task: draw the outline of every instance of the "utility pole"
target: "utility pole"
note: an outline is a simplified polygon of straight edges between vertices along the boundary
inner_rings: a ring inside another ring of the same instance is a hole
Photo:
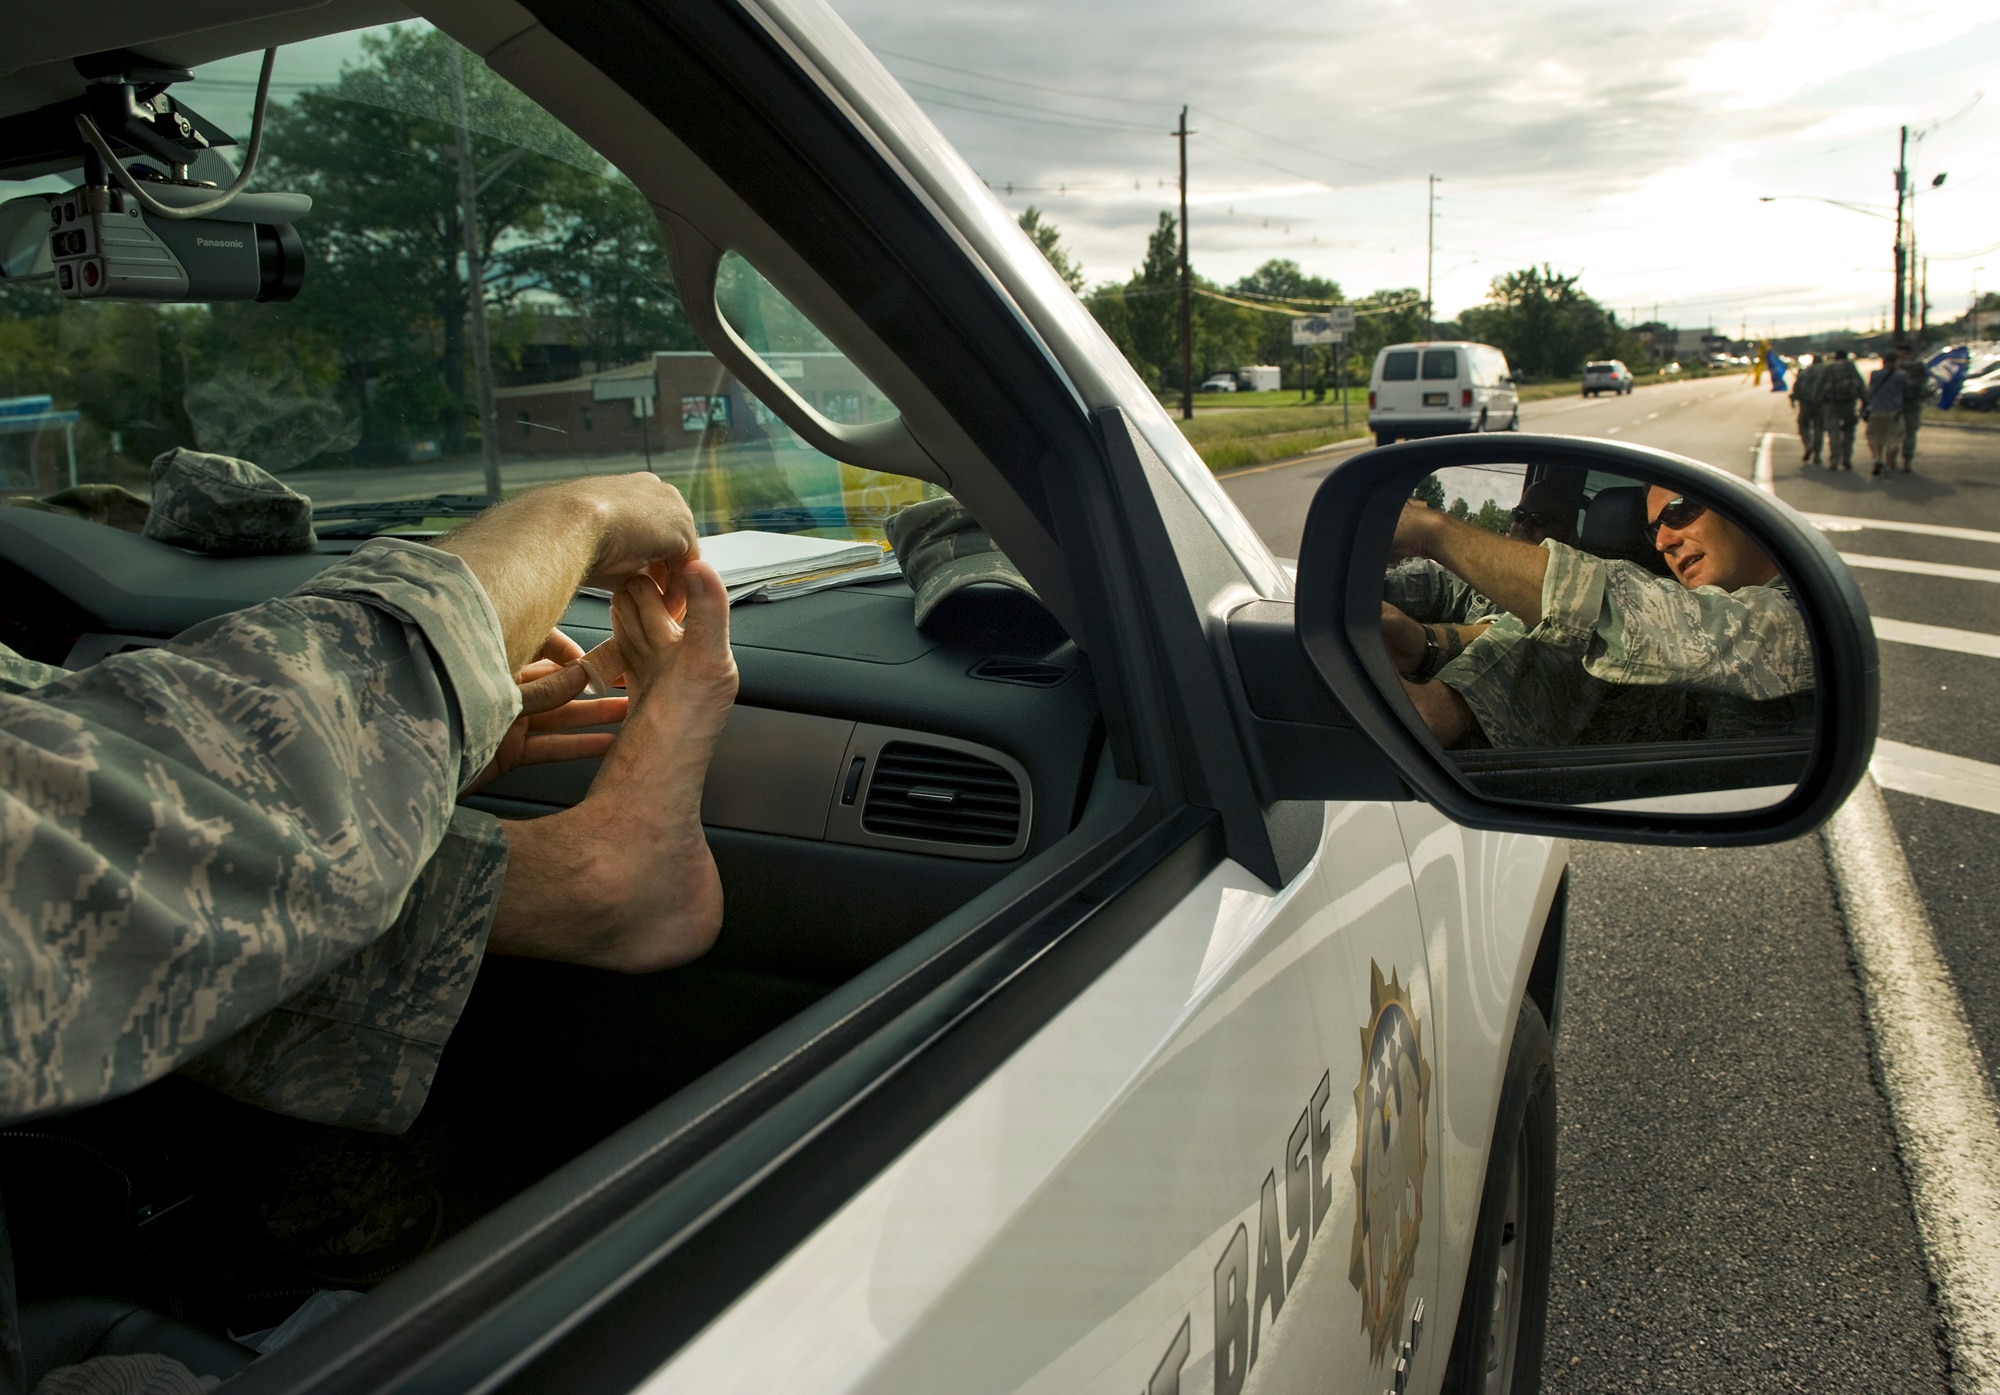
[[[1184,420],[1191,420],[1194,414],[1193,403],[1189,246],[1187,189],[1188,179],[1187,137],[1191,134],[1186,125],[1187,107],[1183,105],[1177,130],[1172,133],[1179,142],[1179,329],[1181,356],[1181,412]]]
[[[1900,128],[1898,165],[1894,172],[1896,199],[1896,227],[1894,251],[1893,341],[1900,342],[1905,334],[1906,286],[1905,206],[1907,190],[1907,159],[1908,129],[1906,124]]]
[[[498,449],[498,426],[484,296],[484,270],[478,219],[478,184],[469,135],[467,107],[459,47],[454,42],[450,47],[449,71],[453,112],[457,130],[455,151],[460,209],[466,264],[466,311],[470,353],[474,363],[485,485],[488,498],[497,504],[503,496]]]
[[[1435,194],[1438,178],[1435,174],[1428,176],[1426,265],[1425,288],[1426,340],[1435,335],[1435,324],[1433,291]]]

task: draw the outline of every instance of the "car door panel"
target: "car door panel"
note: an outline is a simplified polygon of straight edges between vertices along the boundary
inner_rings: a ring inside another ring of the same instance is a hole
[[[1215,1389],[1217,1330],[1223,1331],[1222,1389],[1318,1389],[1330,1375],[1373,1380],[1394,1363],[1371,1351],[1352,1270],[1355,1223],[1356,1081],[1362,1076],[1361,1031],[1390,980],[1407,999],[1428,1061],[1431,1008],[1413,891],[1389,805],[1335,807],[1319,858],[1276,893],[1238,865],[1224,862],[1158,926],[650,1381],[647,1390],[933,1391]],[[1408,1275],[1383,1350],[1397,1345],[1408,1307],[1421,1297],[1435,1307],[1436,1251],[1420,1215],[1438,1203],[1434,1168],[1403,1208],[1417,1223]],[[1411,1074],[1426,1157],[1436,1143],[1415,1063]],[[1164,1359],[1185,1357],[1180,1367],[1154,1382]]]
[[[1566,860],[1566,847],[1557,840],[1465,830],[1423,803],[1395,805],[1422,916],[1430,984],[1438,1002],[1438,1094],[1445,1193],[1439,1239],[1443,1253],[1462,1256],[1470,1250],[1500,1089],[1517,1012]],[[1441,1331],[1451,1331],[1462,1276],[1446,1275],[1442,1287],[1450,1297],[1438,1314]]]

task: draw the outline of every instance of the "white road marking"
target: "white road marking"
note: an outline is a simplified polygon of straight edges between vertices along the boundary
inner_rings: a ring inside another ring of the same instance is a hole
[[[1770,452],[1777,433],[1763,433],[1755,450],[1755,458],[1753,466],[1753,482],[1759,488],[1775,496],[1776,492]]]
[[[2000,765],[1974,760],[1878,738],[1869,768],[1878,786],[1984,812],[2000,814]]]
[[[2000,1392],[2000,1114],[1983,1060],[1876,780],[1901,788],[1925,779],[1933,791],[1968,796],[1991,781],[2000,800],[2000,768],[1970,773],[1945,756],[1878,739],[1873,760],[1882,775],[1867,775],[1821,831],[1848,932],[1929,1268],[1943,1314],[1956,1388],[1966,1392]],[[1760,487],[1776,494],[1769,458],[1776,433],[1764,433],[1758,446],[1755,478]],[[1878,634],[1907,641],[1915,626],[1894,637],[1882,631],[1908,623],[1876,621]]]
[[[2000,570],[1920,560],[1843,552],[1839,556],[1851,567],[1990,583],[2000,583]]]
[[[2000,658],[2000,635],[1962,630],[1920,623],[1874,617],[1872,622],[1875,634],[1879,640],[1964,653],[1991,658]]]
[[[1607,429],[1607,434],[1617,434],[1622,428],[1618,426],[1612,426]]]
[[[1645,420],[1652,420],[1658,418],[1660,414],[1657,410],[1648,414]]]
[[[1913,1206],[1941,1307],[1956,1390],[2000,1392],[2000,1120],[1983,1060],[1876,783],[1867,776],[1823,830],[1910,1186]]]
[[[1946,538],[2000,545],[2000,532],[1996,532],[1943,525],[1903,522],[1861,517],[1807,513],[1805,518],[1823,531],[1840,532],[1876,530]]]

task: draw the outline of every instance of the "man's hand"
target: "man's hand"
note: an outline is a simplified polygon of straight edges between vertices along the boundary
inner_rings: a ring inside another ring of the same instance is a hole
[[[1391,545],[1391,559],[1399,562],[1408,558],[1429,556],[1430,541],[1435,532],[1437,521],[1449,517],[1438,513],[1421,501],[1411,500],[1405,502]]]
[[[699,541],[692,513],[679,491],[647,471],[614,476],[593,476],[567,485],[589,495],[604,512],[605,528],[589,573],[590,584],[616,590],[630,575],[649,568],[679,612],[685,612],[685,599],[674,579],[682,562],[699,557]]]
[[[516,674],[523,709],[503,738],[494,757],[462,793],[473,793],[523,765],[602,757],[614,742],[614,733],[581,731],[577,728],[617,724],[625,717],[629,699],[619,697],[577,701],[588,679],[579,661],[583,652],[575,642],[560,631],[552,631],[537,658]]]
[[[1423,626],[1396,606],[1386,601],[1382,603],[1382,626],[1384,639],[1392,664],[1400,675],[1407,679],[1416,673],[1422,665],[1428,648]]]
[[[510,666],[518,669],[530,660],[586,576],[620,587],[628,576],[651,568],[656,582],[671,593],[676,571],[699,552],[692,514],[676,489],[647,472],[615,476],[593,476],[524,491],[436,541],[437,548],[460,556],[477,577],[499,616]]]

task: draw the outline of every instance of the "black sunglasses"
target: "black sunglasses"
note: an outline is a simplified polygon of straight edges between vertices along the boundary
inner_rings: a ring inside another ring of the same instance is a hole
[[[1707,506],[1685,497],[1676,497],[1664,505],[1659,515],[1647,521],[1642,527],[1642,535],[1648,544],[1657,547],[1657,537],[1659,529],[1664,526],[1680,530],[1707,513]]]

